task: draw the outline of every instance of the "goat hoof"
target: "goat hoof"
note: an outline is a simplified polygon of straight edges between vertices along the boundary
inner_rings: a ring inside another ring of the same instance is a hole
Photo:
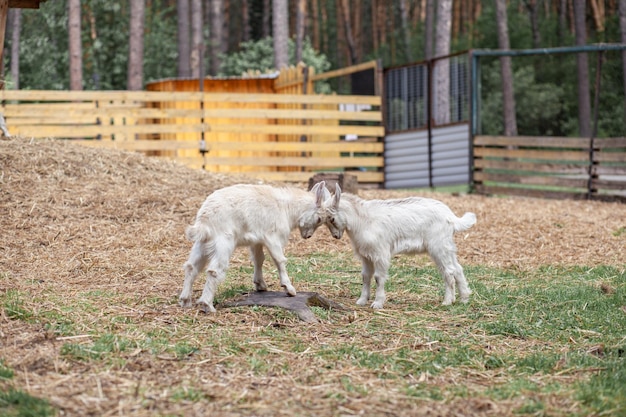
[[[297,295],[297,293],[294,287],[292,286],[284,286],[285,289],[288,295],[293,297]]]
[[[181,299],[183,298],[179,299],[179,303],[180,307],[185,308],[190,308],[192,305],[191,299]]]
[[[199,301],[197,304],[200,309],[205,313],[216,313],[216,310],[213,305],[207,304],[207,303],[203,301]]]
[[[267,291],[267,286],[264,282],[263,284],[255,284],[255,290],[258,292],[263,292]]]
[[[374,302],[373,304],[372,302],[371,308],[376,309],[382,309],[383,307],[383,303],[381,302]]]

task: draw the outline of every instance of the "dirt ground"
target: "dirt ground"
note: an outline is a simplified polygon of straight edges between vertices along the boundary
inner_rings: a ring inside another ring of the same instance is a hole
[[[247,177],[194,171],[174,163],[113,150],[97,150],[59,141],[35,142],[23,139],[0,140],[0,295],[12,292],[33,294],[45,302],[23,300],[35,314],[40,310],[54,310],[54,299],[47,291],[69,299],[90,290],[124,289],[128,294],[145,300],[157,294],[175,297],[182,286],[182,265],[191,247],[184,237],[184,229],[193,219],[203,200],[215,189],[241,182],[256,182]],[[582,201],[563,201],[419,192],[423,196],[436,198],[448,204],[458,216],[472,210],[479,220],[473,228],[456,237],[461,264],[524,270],[544,265],[612,265],[624,268],[626,261],[626,204]],[[119,398],[113,398],[108,406],[95,406],[93,397],[81,397],[79,386],[69,384],[70,377],[81,372],[87,375],[81,381],[91,381],[98,386],[101,394],[108,395],[115,385],[124,386],[131,379],[122,373],[112,374],[103,387],[88,365],[66,363],[58,358],[59,344],[38,325],[10,317],[0,309],[0,358],[15,371],[18,385],[36,396],[47,398],[67,415],[119,415],[124,406]],[[286,250],[287,257],[322,252],[343,252],[351,250],[346,236],[340,241],[333,240],[325,229],[320,229],[312,239],[303,241],[295,234]],[[417,195],[412,191],[360,190],[362,198],[391,198]],[[135,365],[150,369],[153,377],[180,370],[165,359],[158,365],[148,362]],[[475,415],[497,415],[508,406],[503,404],[475,404]],[[452,405],[444,410],[429,409],[430,415],[452,415],[450,409],[462,413],[467,404]],[[131,317],[138,314],[131,305],[110,306]],[[145,316],[164,321],[158,312],[143,311]],[[238,255],[243,263],[248,261],[244,252]],[[186,415],[194,415],[193,406],[189,408]]]

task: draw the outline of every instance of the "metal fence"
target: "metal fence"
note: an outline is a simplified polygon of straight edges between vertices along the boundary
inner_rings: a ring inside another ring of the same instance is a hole
[[[384,99],[386,133],[385,142],[385,188],[430,187],[447,185],[468,184],[470,180],[470,146],[468,125],[469,117],[469,62],[467,52],[405,66],[389,68],[384,73],[385,94]]]

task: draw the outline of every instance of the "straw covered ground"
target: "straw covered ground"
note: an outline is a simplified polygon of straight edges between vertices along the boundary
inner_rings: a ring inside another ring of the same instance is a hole
[[[386,308],[380,312],[353,306],[360,289],[360,272],[346,236],[338,242],[323,228],[306,242],[294,233],[286,251],[294,284],[299,291],[316,291],[352,310],[345,312],[316,311],[321,322],[307,325],[283,310],[244,307],[220,308],[215,316],[177,307],[177,297],[182,285],[182,267],[190,248],[183,232],[208,194],[221,187],[254,180],[241,176],[206,173],[132,153],[84,148],[63,141],[0,140],[0,369],[11,369],[12,378],[0,378],[0,390],[17,389],[46,400],[59,415],[114,415],[327,416],[352,415],[507,416],[528,402],[528,397],[483,395],[488,386],[507,384],[506,372],[469,365],[427,370],[411,356],[415,352],[436,352],[443,340],[420,333],[424,329],[475,341],[478,350],[535,349],[539,343],[532,338],[501,338],[464,330],[472,320],[469,311],[477,312],[490,301],[476,287],[470,306],[440,307],[443,286],[437,272],[432,272],[433,289],[421,292],[390,286]],[[523,276],[545,268],[609,267],[623,277],[626,254],[626,205],[617,203],[503,198],[427,192],[421,194],[445,201],[458,215],[473,210],[479,223],[456,238],[460,259],[472,288],[482,280],[480,271],[507,271]],[[218,290],[217,303],[252,287],[250,263],[245,249],[236,250],[227,282]],[[579,401],[569,395],[538,393],[543,409],[581,412]],[[404,269],[432,270],[428,257],[397,257],[395,273]],[[361,190],[362,198],[389,198],[417,194],[409,191]],[[550,381],[568,385],[573,379],[588,377],[588,372],[556,372]],[[271,290],[280,291],[273,266],[266,263],[266,278]],[[441,388],[441,396],[412,395],[424,384]],[[193,297],[199,296],[201,285],[197,282]],[[411,335],[409,324],[418,329]]]

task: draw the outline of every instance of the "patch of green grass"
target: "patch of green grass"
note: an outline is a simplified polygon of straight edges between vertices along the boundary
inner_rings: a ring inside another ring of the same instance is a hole
[[[626,227],[621,227],[619,228],[613,232],[613,236],[614,236],[618,237],[623,235],[626,234]]]
[[[0,359],[0,379],[3,379],[8,380],[13,378],[14,374],[13,370],[9,368],[5,365],[4,360]]]
[[[126,351],[132,344],[131,341],[123,337],[109,333],[101,335],[93,344],[87,344],[65,343],[61,348],[61,354],[65,356],[70,357],[76,360],[85,361],[103,359],[108,355],[115,354]]]
[[[2,297],[2,302],[3,306],[6,316],[12,319],[26,321],[31,322],[33,318],[32,312],[26,309],[24,306],[23,296],[19,291],[9,289]]]
[[[0,415],[10,417],[44,417],[56,415],[55,411],[46,400],[40,399],[32,396],[20,390],[17,390],[12,387],[5,391],[0,389]]]
[[[584,404],[594,410],[603,411],[603,415],[626,415],[626,360],[623,356],[606,360],[602,362],[603,367],[594,372],[591,378],[586,381],[582,381],[577,384],[577,398]]]
[[[177,358],[180,360],[188,358],[199,350],[198,348],[186,342],[179,342],[174,345],[173,350]]]
[[[246,293],[254,290],[252,281],[249,286],[241,285],[227,286],[227,282],[223,287],[225,288],[219,288],[215,298],[214,304],[218,304],[220,303],[237,297],[244,293]]]
[[[212,400],[214,397],[200,390],[193,387],[185,386],[175,388],[170,396],[173,401],[178,402],[186,401],[196,403],[202,400]]]
[[[574,334],[587,338],[601,334],[613,334],[615,338],[621,337],[615,330],[615,323],[619,323],[623,317],[623,312],[615,306],[626,300],[626,288],[619,283],[625,278],[616,268],[609,268],[558,270],[548,269],[539,270],[533,274],[521,274],[513,282],[508,274],[494,277],[495,285],[482,287],[477,292],[488,301],[482,304],[482,313],[495,317],[491,320],[483,320],[480,325],[489,335],[499,335],[523,339],[532,338],[567,341]],[[599,289],[598,282],[605,282],[615,287],[613,294],[605,294]]]
[[[545,410],[545,406],[543,402],[537,399],[533,399],[531,398],[526,401],[523,406],[514,411],[517,414],[526,414],[535,415],[540,416],[538,415],[543,415],[543,411]]]

